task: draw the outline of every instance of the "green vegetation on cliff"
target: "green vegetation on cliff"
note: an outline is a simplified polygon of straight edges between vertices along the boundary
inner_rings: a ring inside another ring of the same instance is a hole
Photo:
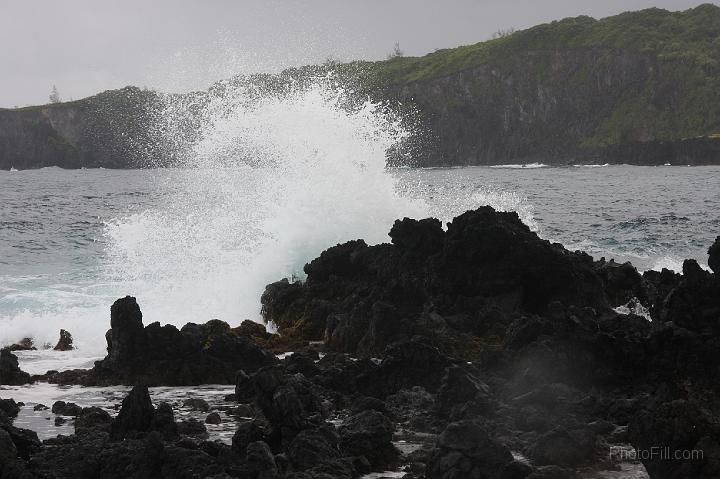
[[[541,25],[488,41],[468,46],[439,50],[426,56],[417,58],[398,57],[376,64],[383,75],[393,82],[400,83],[423,80],[433,77],[444,76],[491,62],[500,67],[513,65],[511,61],[513,56],[531,51],[556,50],[603,47],[627,50],[632,52],[655,55],[661,60],[690,62],[706,70],[708,74],[717,73],[720,66],[720,7],[706,4],[683,12],[671,12],[656,8],[622,14],[598,20],[585,16],[570,18]]]
[[[720,7],[707,4],[682,12],[674,12],[658,9],[629,12],[599,20],[584,16],[552,22],[478,44],[437,51],[424,57],[394,59],[364,65],[374,74],[376,83],[412,90],[416,97],[418,89],[410,84],[439,84],[442,79],[491,68],[493,76],[515,82],[521,77],[532,82],[534,91],[567,91],[603,95],[602,88],[593,89],[591,84],[602,82],[615,69],[620,80],[611,85],[619,95],[613,96],[611,109],[588,109],[579,113],[598,120],[576,140],[579,147],[604,147],[630,141],[669,140],[707,136],[720,133]],[[471,78],[463,86],[477,96],[499,94],[480,81],[474,84]],[[449,89],[438,108],[467,105],[466,99],[460,98]],[[632,72],[632,65],[618,65],[619,57],[630,63],[641,63],[645,71]],[[587,56],[566,68],[567,59],[574,54]],[[528,100],[520,94],[515,97],[521,102]],[[576,107],[582,109],[582,102],[577,102]]]
[[[417,110],[427,133],[417,145],[409,145],[415,165],[491,164],[539,161],[554,164],[582,162],[670,163],[720,163],[720,6],[702,5],[683,12],[649,9],[601,19],[578,17],[548,23],[473,45],[437,51],[423,57],[396,57],[383,61],[310,66],[288,70],[278,75],[254,75],[217,83],[209,91],[190,94],[188,103],[200,108],[207,97],[248,82],[255,85],[257,94],[279,94],[291,85],[334,70],[338,80],[375,99]],[[159,94],[130,87],[73,102],[12,110],[0,110],[0,168],[58,165],[70,167],[160,165],[172,162],[173,153],[152,123],[163,103]],[[184,142],[192,142],[204,117],[200,114],[183,126]]]

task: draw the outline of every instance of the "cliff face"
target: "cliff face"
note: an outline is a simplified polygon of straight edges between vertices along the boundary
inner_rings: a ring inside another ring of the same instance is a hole
[[[662,164],[720,164],[720,6],[704,5],[691,10],[673,13],[658,9],[630,12],[600,20],[579,17],[546,24],[483,43],[436,52],[421,58],[395,58],[380,62],[358,62],[328,67],[312,67],[253,78],[266,91],[280,91],[289,79],[301,79],[333,69],[343,81],[383,102],[417,108],[424,133],[417,137],[401,160],[417,165],[473,165],[539,162],[550,164],[595,163]],[[0,110],[0,168],[27,168],[54,165],[66,167],[132,167],[172,163],[172,155],[155,121],[162,107],[158,94],[129,87],[75,102],[15,110]],[[198,129],[191,124],[203,120],[200,114],[184,127],[181,142],[191,142]],[[198,92],[196,101],[201,104],[203,94]]]
[[[486,164],[539,161],[547,163],[564,162],[581,155],[578,147],[612,112],[613,107],[635,86],[646,82],[659,67],[653,57],[602,48],[585,48],[572,50],[521,52],[502,67],[490,63],[445,76],[430,78],[395,87],[390,94],[402,101],[414,101],[426,116],[427,122],[437,139],[435,147],[422,162],[433,164]],[[649,140],[652,136],[643,130],[643,124],[626,139],[638,141]]]
[[[583,48],[570,50],[521,52],[502,67],[487,64],[448,75],[421,80],[391,87],[385,96],[417,105],[435,139],[418,159],[424,165],[476,165],[527,162],[555,164],[596,162],[654,164],[672,163],[687,164],[720,163],[720,142],[705,136],[720,131],[720,117],[702,118],[705,123],[689,133],[695,138],[683,138],[677,103],[686,95],[692,95],[691,87],[676,75],[677,64],[658,61],[656,56],[608,48]],[[656,123],[665,115],[672,125],[665,134]],[[641,97],[648,105],[628,106],[637,102]]]
[[[13,167],[21,169],[57,165],[62,165],[66,167],[78,167],[83,166],[82,158],[77,151],[54,126],[51,117],[57,116],[56,112],[50,113],[49,108],[34,108],[21,110],[0,110],[0,168],[7,169]],[[54,109],[65,117],[64,123],[68,125],[77,124],[71,120],[78,117],[76,108],[68,107]]]
[[[160,157],[160,145],[158,133],[154,127],[153,118],[160,109],[160,100],[155,93],[128,86],[122,90],[110,91],[78,101],[11,110],[0,110],[0,169],[18,169],[57,166],[68,168],[92,167],[127,168],[146,166],[148,157]]]
[[[378,71],[376,81],[386,97],[417,104],[436,140],[420,159],[421,163],[454,165],[528,162],[535,161],[553,164],[592,162],[659,164],[668,162],[685,164],[720,163],[720,114],[720,7],[705,5],[685,12],[673,13],[656,9],[627,13],[601,20],[580,17],[547,24],[484,43],[435,53],[422,58],[396,58],[371,67]]]

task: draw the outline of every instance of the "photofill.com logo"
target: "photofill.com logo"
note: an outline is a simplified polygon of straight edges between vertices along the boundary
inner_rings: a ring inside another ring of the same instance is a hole
[[[617,446],[610,446],[610,459],[616,462],[646,460],[703,460],[704,454],[702,450],[690,449],[673,449],[667,446],[655,446],[645,449]]]

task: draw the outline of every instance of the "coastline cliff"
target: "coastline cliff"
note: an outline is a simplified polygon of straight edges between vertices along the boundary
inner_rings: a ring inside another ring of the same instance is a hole
[[[389,104],[415,108],[423,128],[422,144],[411,145],[410,163],[415,166],[444,166],[540,162],[553,165],[582,163],[675,164],[720,164],[720,7],[707,4],[680,13],[653,9],[625,13],[599,20],[588,17],[570,18],[542,25],[469,46],[440,50],[423,57],[397,57],[378,62],[358,62],[291,69],[277,75],[257,75],[248,78],[270,86],[332,70],[360,91]],[[15,109],[0,109],[0,169],[58,166],[66,168],[92,167],[127,168],[172,164],[172,156],[154,122],[162,107],[162,94],[128,86],[73,102]]]

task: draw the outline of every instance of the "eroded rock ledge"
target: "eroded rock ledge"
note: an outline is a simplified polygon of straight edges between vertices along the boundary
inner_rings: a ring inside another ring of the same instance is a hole
[[[307,280],[301,284],[283,281],[269,285],[262,299],[266,320],[274,322],[285,336],[277,337],[248,322],[235,329],[219,321],[177,329],[155,323],[145,326],[134,298],[122,298],[112,306],[107,357],[91,370],[47,375],[52,380],[90,384],[182,384],[234,382],[237,405],[248,418],[240,422],[231,446],[188,435],[198,426],[176,423],[169,405],[152,405],[143,386],[133,389],[115,420],[99,411],[81,410],[75,420],[76,435],[40,442],[31,433],[13,427],[14,402],[0,402],[1,477],[81,478],[147,477],[356,478],[368,472],[402,467],[410,478],[576,478],[580,471],[617,469],[618,463],[610,451],[633,446],[641,453],[660,447],[680,457],[641,456],[651,479],[716,478],[720,473],[719,329],[720,325],[720,236],[709,251],[710,273],[691,260],[684,262],[682,275],[667,271],[639,274],[631,265],[600,261],[539,239],[513,214],[482,208],[456,217],[444,232],[437,220],[397,220],[391,231],[392,244],[369,246],[359,240],[332,247],[306,266]],[[391,440],[422,433],[428,442],[411,454],[401,454]],[[653,318],[617,313],[612,307],[632,301]],[[267,350],[296,351],[279,361]]]

